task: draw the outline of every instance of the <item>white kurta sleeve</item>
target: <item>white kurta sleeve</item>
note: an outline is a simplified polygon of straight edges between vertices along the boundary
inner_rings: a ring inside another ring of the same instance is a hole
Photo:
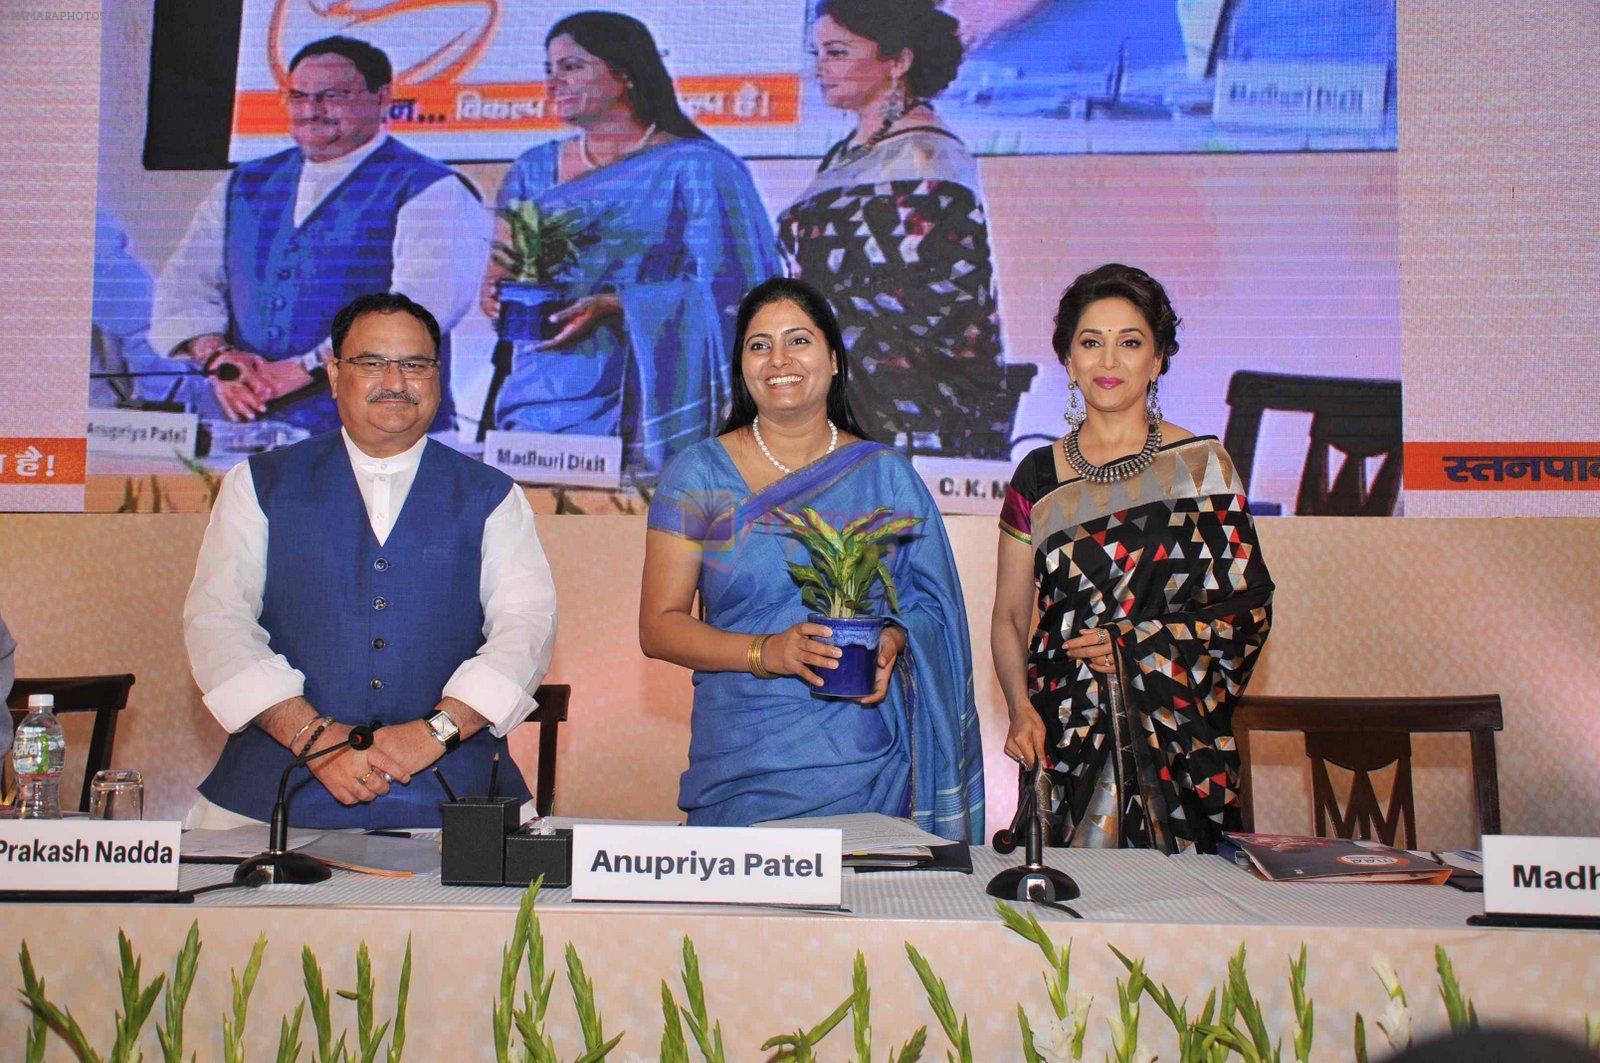
[[[491,214],[458,177],[450,176],[440,179],[403,205],[398,212],[393,251],[394,267],[390,287],[428,308],[438,320],[442,330],[448,332],[475,305],[479,286],[488,261],[491,232]]]
[[[200,550],[195,573],[183,610],[184,637],[194,677],[207,707],[229,734],[241,731],[267,708],[304,692],[304,675],[270,647],[268,633],[260,624],[266,576],[268,523],[257,499],[248,462],[241,462],[225,475]]]
[[[200,204],[183,239],[155,281],[151,325],[148,335],[150,346],[160,355],[171,355],[176,347],[199,335],[227,332],[229,317],[224,258],[225,203],[227,182],[224,178]]]
[[[484,607],[484,643],[476,655],[459,665],[442,692],[465,703],[489,722],[495,735],[503,736],[526,718],[536,707],[532,695],[548,670],[554,647],[556,624],[555,591],[550,569],[536,532],[533,513],[520,487],[514,486],[488,519],[483,533],[480,599]]]

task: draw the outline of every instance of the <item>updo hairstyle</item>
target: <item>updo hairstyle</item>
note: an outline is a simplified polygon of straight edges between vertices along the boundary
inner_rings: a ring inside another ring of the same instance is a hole
[[[1067,361],[1080,318],[1085,308],[1099,299],[1122,297],[1139,310],[1152,334],[1157,352],[1162,358],[1161,374],[1166,373],[1179,349],[1176,331],[1180,322],[1162,285],[1143,270],[1119,263],[1109,263],[1082,274],[1073,281],[1061,296],[1051,339],[1052,346],[1063,364]]]

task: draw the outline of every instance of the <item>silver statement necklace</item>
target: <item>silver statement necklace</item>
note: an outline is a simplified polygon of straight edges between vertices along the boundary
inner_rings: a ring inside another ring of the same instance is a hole
[[[1141,473],[1149,468],[1156,453],[1162,445],[1162,435],[1159,421],[1151,420],[1148,424],[1147,438],[1142,449],[1136,454],[1114,460],[1103,465],[1096,465],[1088,461],[1082,454],[1079,443],[1079,428],[1074,428],[1065,440],[1063,447],[1068,465],[1081,477],[1095,484],[1107,484],[1128,479]]]
[[[578,139],[578,148],[581,160],[589,170],[599,169],[602,165],[593,157],[588,144],[588,139],[586,135]],[[653,122],[636,143],[618,156],[612,162],[637,152],[643,148],[657,131],[657,125]]]
[[[751,427],[759,448],[772,465],[785,474],[792,474],[793,469],[779,461],[769,449],[762,436],[759,426],[759,415],[753,419]],[[838,431],[834,423],[829,419],[827,422],[830,435],[829,443],[823,456],[827,456],[835,451],[837,445]]]

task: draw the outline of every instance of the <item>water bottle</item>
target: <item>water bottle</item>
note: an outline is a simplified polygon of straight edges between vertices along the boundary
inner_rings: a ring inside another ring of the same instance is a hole
[[[61,819],[59,788],[65,758],[65,738],[63,728],[54,713],[54,696],[49,694],[33,694],[28,699],[29,714],[16,729],[13,751],[13,764],[19,785],[17,808],[19,818]]]

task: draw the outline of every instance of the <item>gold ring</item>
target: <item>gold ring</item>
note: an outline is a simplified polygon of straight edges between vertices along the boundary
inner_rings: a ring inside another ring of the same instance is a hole
[[[358,784],[365,786],[374,774],[373,770],[367,770],[358,780]]]
[[[1099,643],[1103,645],[1109,642],[1109,632],[1103,628],[1099,630]]]

